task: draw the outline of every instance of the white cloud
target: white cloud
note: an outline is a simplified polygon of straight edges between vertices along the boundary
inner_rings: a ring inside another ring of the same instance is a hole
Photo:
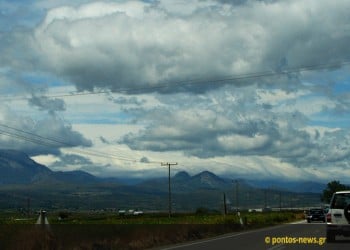
[[[91,142],[82,136],[79,132],[72,130],[72,127],[55,115],[51,114],[44,118],[36,121],[29,116],[22,116],[18,115],[8,108],[2,107],[0,110],[1,115],[0,126],[1,133],[0,135],[1,147],[23,151],[30,155],[49,154],[59,154],[59,149],[62,147],[68,147],[83,146],[87,147],[91,146]]]
[[[148,87],[158,83],[175,82],[179,80],[190,79],[200,76],[205,78],[270,70],[278,70],[283,60],[285,66],[294,67],[345,60],[348,53],[348,24],[344,18],[349,2],[339,0],[335,6],[327,1],[277,1],[269,3],[253,1],[243,5],[235,6],[223,5],[218,2],[208,1],[194,1],[186,5],[187,15],[182,8],[174,8],[181,5],[161,1],[157,4],[133,1],[121,3],[107,2],[95,2],[76,7],[64,6],[50,10],[42,24],[34,30],[34,35],[14,36],[15,44],[7,44],[5,58],[16,65],[27,68],[30,60],[40,70],[50,72],[70,81],[80,89],[90,90],[95,87],[106,88],[116,91],[126,88],[148,91],[139,87]],[[23,63],[19,60],[14,62],[16,50],[27,50],[21,58]],[[7,48],[12,47],[18,45],[14,50]],[[244,84],[250,84],[257,81],[251,81]]]
[[[264,89],[258,89],[257,91],[257,95],[259,99],[257,101],[258,104],[263,104],[267,103],[271,105],[277,105],[290,101],[294,101],[302,96],[309,94],[308,92],[304,91],[289,92],[279,89],[268,90]]]
[[[145,175],[160,173],[157,166],[145,162],[174,161],[193,173],[207,169],[221,174],[234,173],[244,176],[292,178],[312,178],[312,169],[318,167],[317,178],[325,178],[334,168],[338,174],[349,162],[349,132],[346,124],[349,110],[348,67],[339,68],[336,72],[326,71],[299,72],[263,77],[258,72],[282,72],[289,68],[338,62],[349,60],[349,26],[348,17],[349,1],[338,0],[336,4],[325,0],[287,1],[158,1],[147,2],[135,1],[114,2],[74,1],[38,1],[33,9],[48,8],[46,15],[37,26],[30,25],[25,29],[9,30],[0,36],[0,89],[3,94],[28,93],[27,97],[32,97],[30,107],[27,100],[6,99],[0,110],[0,121],[18,128],[49,137],[59,137],[77,146],[73,148],[57,146],[50,150],[1,136],[2,145],[28,151],[34,155],[45,153],[34,158],[57,169],[64,168],[65,162],[73,169],[84,169],[100,175],[124,173]],[[75,95],[77,89],[82,94],[94,90],[103,90],[105,94]],[[113,155],[118,158],[96,156],[91,151]],[[231,166],[214,162],[218,160],[235,163]],[[221,82],[209,81],[223,78],[234,79]],[[70,97],[57,95],[74,92]],[[90,146],[90,153],[81,145]],[[322,127],[331,125],[337,129]],[[56,96],[49,99],[46,95]],[[166,86],[160,89],[158,84]]]
[[[227,135],[225,136],[219,136],[218,139],[219,144],[225,149],[225,150],[233,152],[231,153],[238,152],[242,152],[251,150],[255,150],[259,149],[263,147],[266,147],[269,142],[269,138],[265,135],[256,135],[252,137],[237,135]]]

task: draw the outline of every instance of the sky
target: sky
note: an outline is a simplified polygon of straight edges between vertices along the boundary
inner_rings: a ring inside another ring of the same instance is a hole
[[[172,167],[172,175],[182,170],[194,174],[206,170],[227,178],[297,180],[329,182],[336,179],[350,184],[350,1],[306,0],[162,0],[134,1],[0,0],[0,148],[19,150],[28,154],[31,158],[55,171],[83,170],[100,177],[131,177],[144,178],[167,176],[167,169],[162,163],[179,163]]]

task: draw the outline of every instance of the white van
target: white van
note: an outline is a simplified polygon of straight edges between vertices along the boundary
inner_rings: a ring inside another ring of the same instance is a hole
[[[350,237],[350,190],[346,191],[340,191],[333,194],[331,201],[329,210],[326,216],[327,224],[326,229],[326,233],[327,241],[330,242],[335,241],[335,237],[338,235],[346,236]]]

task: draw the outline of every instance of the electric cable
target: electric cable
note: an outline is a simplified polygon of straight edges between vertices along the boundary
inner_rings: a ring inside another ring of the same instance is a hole
[[[342,61],[344,62],[339,62],[320,64],[308,65],[283,69],[275,71],[272,70],[242,74],[234,75],[230,75],[219,78],[197,78],[191,79],[172,82],[163,82],[152,86],[150,85],[142,87],[136,87],[113,89],[113,91],[109,90],[103,90],[92,92],[74,92],[58,94],[48,95],[42,95],[49,98],[59,98],[79,96],[97,95],[102,94],[121,93],[130,94],[140,92],[149,92],[163,89],[189,85],[216,84],[228,84],[236,81],[260,78],[281,75],[285,75],[309,71],[337,68],[345,66],[350,65],[350,61]],[[33,97],[21,97],[13,98],[17,95],[8,96],[10,95],[0,95],[0,99],[7,100],[27,100]]]

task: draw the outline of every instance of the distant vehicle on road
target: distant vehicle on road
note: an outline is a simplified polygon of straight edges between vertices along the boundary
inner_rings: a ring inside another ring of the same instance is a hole
[[[120,216],[124,216],[126,213],[126,211],[124,210],[118,210],[119,217]]]
[[[143,211],[139,210],[129,209],[128,211],[124,210],[119,210],[118,212],[119,216],[134,215],[138,216],[139,215],[143,215]]]
[[[350,190],[345,191],[341,191],[334,193],[331,199],[330,207],[328,212],[326,216],[327,220],[326,233],[327,241],[330,242],[335,241],[335,237],[338,235],[346,236],[350,237]]]
[[[143,215],[143,211],[137,210],[133,212],[133,215],[137,215],[135,216],[139,215]]]
[[[326,222],[325,213],[324,215],[324,210],[320,208],[313,208],[308,211],[306,217],[307,222],[310,223],[313,221],[319,221]]]

